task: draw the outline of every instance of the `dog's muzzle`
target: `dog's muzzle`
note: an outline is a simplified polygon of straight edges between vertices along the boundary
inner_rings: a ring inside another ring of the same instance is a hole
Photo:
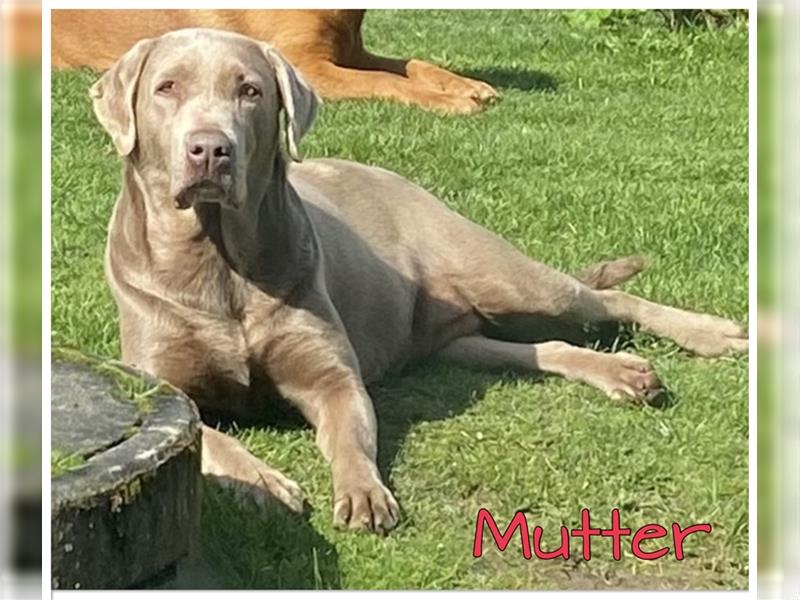
[[[175,197],[176,208],[183,209],[191,207],[195,202],[224,202],[231,192],[234,160],[234,146],[229,137],[219,130],[197,130],[187,134],[185,142],[185,177],[180,190]]]

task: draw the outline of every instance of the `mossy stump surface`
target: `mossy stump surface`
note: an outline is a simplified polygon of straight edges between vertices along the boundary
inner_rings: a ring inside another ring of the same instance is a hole
[[[52,492],[51,499],[52,588],[57,589],[92,589],[136,587],[173,570],[176,563],[187,554],[198,531],[201,485],[200,462],[200,419],[194,403],[180,391],[115,362],[100,361],[69,351],[55,351],[52,364],[51,401]]]

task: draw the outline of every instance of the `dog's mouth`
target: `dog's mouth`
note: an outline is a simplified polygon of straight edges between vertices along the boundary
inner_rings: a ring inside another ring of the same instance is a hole
[[[174,197],[175,207],[180,210],[188,209],[198,203],[204,202],[209,203],[218,203],[223,204],[229,202],[231,186],[229,181],[224,181],[230,177],[223,177],[219,179],[204,178],[190,183],[181,189]]]

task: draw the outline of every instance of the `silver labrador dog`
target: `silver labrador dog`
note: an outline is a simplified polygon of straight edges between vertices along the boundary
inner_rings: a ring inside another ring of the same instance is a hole
[[[611,288],[643,268],[637,257],[601,263],[573,278],[527,258],[499,237],[459,216],[426,191],[387,170],[341,160],[299,160],[298,145],[314,119],[318,101],[313,91],[272,46],[236,34],[193,28],[138,42],[91,89],[95,113],[124,159],[123,184],[109,226],[105,271],[119,309],[123,360],[173,383],[194,398],[202,411],[225,411],[237,417],[258,414],[272,393],[289,400],[315,428],[319,448],[332,467],[335,523],[385,533],[398,522],[398,504],[382,481],[376,463],[377,427],[372,402],[365,385],[412,361],[434,356],[475,365],[552,373],[589,383],[613,397],[649,401],[662,387],[646,360],[626,353],[601,353],[554,338],[550,325],[614,321],[634,323],[702,356],[747,350],[746,333],[732,321],[660,305]],[[202,467],[206,475],[301,509],[300,487],[247,452],[236,439],[204,426]]]

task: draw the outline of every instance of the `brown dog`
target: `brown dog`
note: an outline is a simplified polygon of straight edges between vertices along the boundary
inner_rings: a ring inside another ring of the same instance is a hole
[[[52,66],[58,68],[87,66],[99,69],[107,69],[140,38],[157,36],[172,30],[190,27],[205,27],[231,30],[262,41],[269,41],[300,71],[321,96],[333,99],[356,98],[383,98],[449,113],[471,113],[479,111],[499,95],[486,83],[462,77],[423,61],[382,58],[369,53],[363,45],[360,33],[365,10],[55,10],[52,14]]]
[[[298,145],[314,119],[318,99],[297,72],[271,45],[219,30],[189,29],[138,42],[92,88],[95,113],[124,159],[122,186],[109,227],[106,274],[119,309],[123,359],[184,389],[204,411],[227,411],[244,417],[261,413],[274,392],[293,403],[316,429],[317,442],[332,468],[335,522],[385,533],[397,523],[398,506],[376,468],[377,423],[366,385],[411,362],[436,357],[482,366],[549,372],[589,383],[613,397],[649,401],[662,387],[646,359],[625,353],[603,353],[535,335],[537,324],[553,319],[576,324],[612,320],[633,322],[698,354],[713,356],[747,349],[746,333],[732,321],[657,304],[611,288],[642,268],[638,260],[620,260],[588,269],[578,280],[532,260],[500,238],[456,214],[429,193],[396,174],[374,167],[336,159],[299,161]],[[236,440],[210,428],[204,428],[203,470],[223,483],[238,483],[272,493],[297,509],[300,499],[298,487],[248,453]]]

